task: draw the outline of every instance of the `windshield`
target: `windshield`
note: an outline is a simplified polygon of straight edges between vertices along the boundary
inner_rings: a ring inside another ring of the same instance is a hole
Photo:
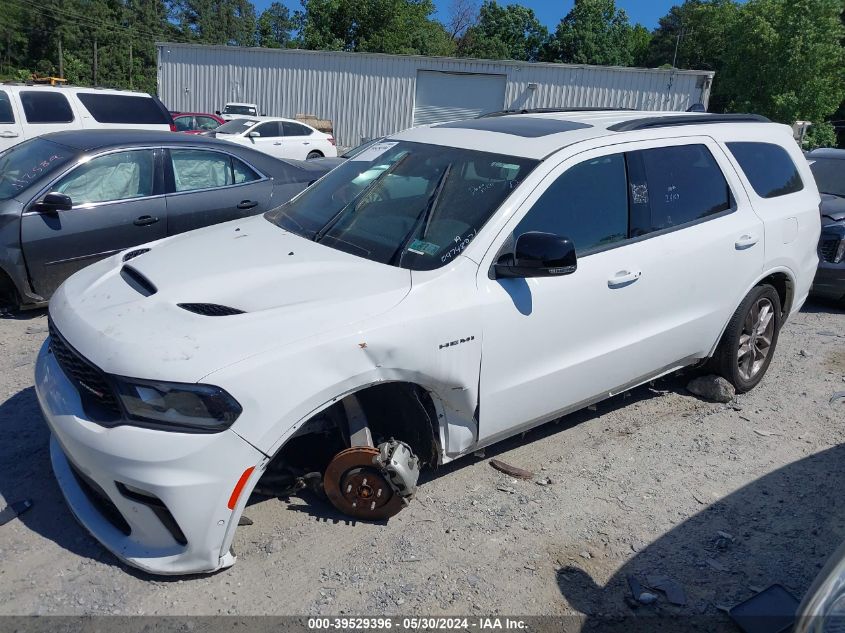
[[[845,160],[824,158],[820,158],[811,163],[810,167],[815,179],[820,192],[838,196],[845,197]]]
[[[242,119],[235,119],[223,124],[213,130],[218,134],[241,134],[243,133],[258,122],[258,120],[246,119],[240,118]]]
[[[20,192],[53,173],[68,162],[74,155],[74,151],[67,147],[41,138],[36,138],[17,145],[0,155],[0,200],[7,200],[14,197]]]
[[[372,140],[366,141],[355,147],[346,151],[346,152],[341,155],[341,158],[349,159],[359,154],[372,145],[382,140],[381,138],[373,139]]]
[[[224,107],[223,114],[236,114],[241,115],[256,116],[257,112],[255,108],[250,106],[242,105],[235,105],[229,104]]]
[[[384,141],[373,145],[327,174],[314,185],[292,200],[266,214],[268,220],[289,231],[331,247],[378,262],[416,270],[432,270],[452,261],[464,250],[504,200],[536,165],[539,161],[476,151],[402,141]]]

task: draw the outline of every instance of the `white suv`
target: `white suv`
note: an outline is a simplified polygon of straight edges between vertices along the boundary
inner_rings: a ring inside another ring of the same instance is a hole
[[[99,262],[71,277],[55,294],[50,305],[50,335],[38,357],[35,375],[38,398],[52,432],[53,468],[73,513],[106,547],[130,564],[155,573],[209,572],[234,563],[230,548],[241,512],[257,482],[281,495],[306,487],[322,489],[340,511],[361,519],[384,519],[401,510],[414,494],[420,466],[436,466],[682,367],[708,360],[741,392],[758,384],[771,361],[781,324],[804,303],[815,272],[820,229],[818,190],[789,128],[755,116],[627,112],[547,112],[482,118],[410,129],[370,146],[289,202],[266,214],[168,238]]]
[[[80,129],[131,129],[176,130],[171,115],[158,98],[145,93],[93,88],[40,86],[0,83],[0,152],[25,140],[53,132]]]

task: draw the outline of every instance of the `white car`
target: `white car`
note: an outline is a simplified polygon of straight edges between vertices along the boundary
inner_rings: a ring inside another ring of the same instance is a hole
[[[211,134],[221,139],[247,146],[277,158],[302,160],[326,157],[337,157],[337,150],[334,137],[305,124],[291,119],[268,117],[243,117],[230,120],[214,130]]]
[[[230,547],[242,511],[258,481],[284,495],[303,487],[322,488],[338,510],[360,519],[385,519],[412,500],[420,467],[440,465],[672,371],[707,360],[742,393],[754,387],[767,371],[784,321],[803,306],[816,270],[820,195],[790,129],[753,116],[630,112],[549,112],[474,119],[411,129],[388,137],[345,162],[286,204],[265,214],[168,238],[108,258],[75,274],[58,289],[50,304],[50,335],[39,353],[35,371],[36,394],[50,428],[53,469],[74,515],[103,545],[129,564],[159,574],[210,572],[234,563]]]
[[[53,132],[81,129],[130,129],[175,130],[174,122],[169,112],[157,97],[145,93],[94,88],[8,84],[0,84],[0,151],[32,138]]]

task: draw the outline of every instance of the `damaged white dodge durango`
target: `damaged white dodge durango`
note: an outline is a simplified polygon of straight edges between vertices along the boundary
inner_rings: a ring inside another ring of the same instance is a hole
[[[499,115],[412,129],[381,140],[328,174],[291,201],[267,214],[174,236],[106,259],[76,274],[60,287],[49,304],[50,332],[36,363],[36,393],[52,433],[51,454],[55,474],[74,515],[103,545],[129,564],[157,574],[209,572],[234,564],[231,545],[243,508],[254,490],[282,496],[306,487],[325,495],[340,512],[362,519],[386,520],[411,502],[421,467],[433,467],[687,365],[708,362],[742,393],[760,382],[772,358],[781,325],[803,305],[815,273],[820,226],[818,190],[789,129],[752,115],[545,111]]]

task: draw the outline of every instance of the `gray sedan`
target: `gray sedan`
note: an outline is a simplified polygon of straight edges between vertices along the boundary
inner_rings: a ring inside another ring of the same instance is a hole
[[[102,258],[131,247],[193,229],[264,212],[283,203],[323,175],[330,167],[307,162],[278,160],[251,149],[215,139],[164,132],[117,130],[79,130],[45,135],[20,144],[0,155],[0,309],[42,306],[62,282],[74,272]]]

